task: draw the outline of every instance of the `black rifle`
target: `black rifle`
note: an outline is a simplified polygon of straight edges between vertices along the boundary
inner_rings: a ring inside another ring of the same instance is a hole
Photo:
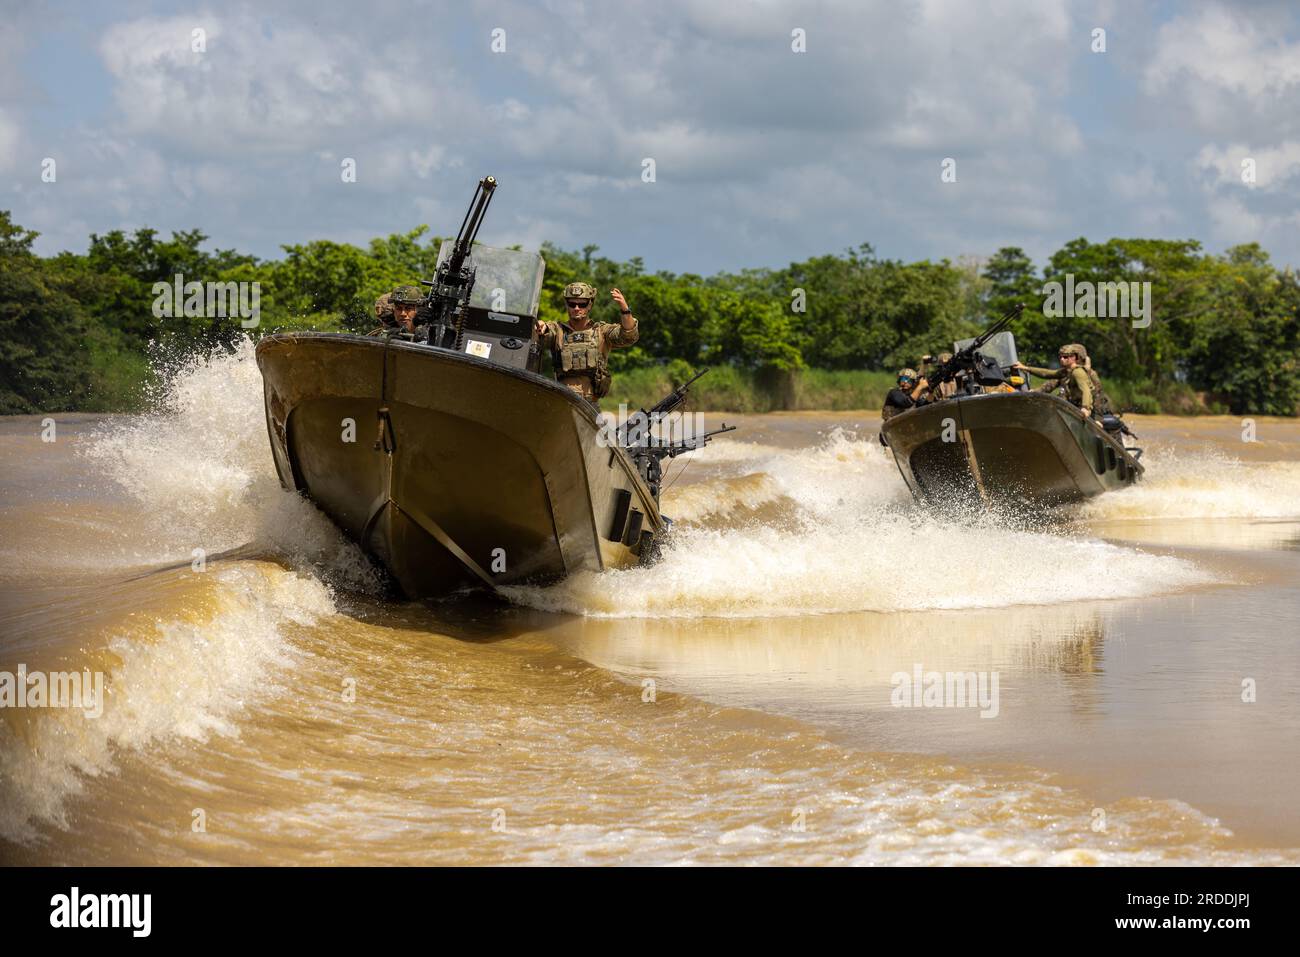
[[[649,410],[641,409],[631,415],[618,431],[619,444],[625,447],[639,446],[649,439],[652,427],[679,407],[685,400],[687,391],[692,384],[710,370],[704,369],[663,398]]]
[[[428,343],[440,346],[446,346],[445,339],[449,330],[453,330],[455,335],[450,347],[459,350],[463,343],[463,328],[474,282],[475,270],[469,258],[471,249],[497,184],[493,176],[486,176],[479,182],[448,259],[439,265],[434,280],[420,280],[425,285],[431,287],[429,297],[430,325]]]
[[[664,442],[648,437],[643,440],[645,444],[626,449],[658,504],[662,483],[662,460],[703,448],[713,436],[736,430],[736,426],[728,426],[724,423],[721,428],[683,439],[677,442]]]
[[[691,385],[709,370],[705,369],[674,390],[648,410],[642,409],[630,416],[617,432],[619,443],[632,459],[657,502],[659,498],[662,480],[662,461],[704,447],[714,435],[734,431],[737,427],[724,425],[720,429],[685,438],[676,442],[665,442],[652,436],[652,428],[681,406]]]
[[[984,345],[1018,318],[1025,308],[1024,304],[1017,304],[965,347],[924,377],[930,390],[964,372],[971,373],[971,380],[980,385],[998,385],[1005,382],[1005,377],[1000,366],[993,358],[984,356],[979,351]]]

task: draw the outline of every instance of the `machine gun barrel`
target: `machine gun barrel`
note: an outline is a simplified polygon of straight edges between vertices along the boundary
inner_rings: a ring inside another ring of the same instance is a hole
[[[702,370],[662,399],[648,410],[642,409],[628,417],[627,421],[618,430],[620,444],[626,446],[630,444],[639,445],[649,437],[651,427],[677,409],[685,400],[687,392],[692,384],[708,372],[707,368]]]
[[[1017,304],[1013,309],[1003,316],[988,329],[979,336],[975,340],[967,349],[972,352],[987,343],[995,335],[1007,327],[1011,322],[1019,317],[1024,308],[1024,304]]]
[[[724,424],[718,429],[706,432],[692,439],[688,439],[676,444],[675,449],[670,453],[670,457],[675,457],[676,455],[702,448],[707,445],[708,441],[714,436],[737,430],[737,426],[728,426]]]
[[[659,444],[653,444],[637,451],[647,453],[658,458],[672,458],[685,453],[703,448],[713,436],[737,430],[737,426],[728,426],[724,423],[722,427],[679,442],[671,442]]]
[[[642,444],[626,449],[654,498],[655,502],[659,502],[663,473],[662,461],[705,447],[712,436],[736,430],[736,426],[728,426],[724,424],[722,428],[675,442],[661,442],[646,435],[642,438]]]
[[[478,232],[497,185],[495,178],[487,175],[478,184],[476,191],[458,232],[453,251],[447,263],[447,274],[451,277],[459,276]]]
[[[679,386],[648,410],[642,409],[630,416],[617,430],[617,441],[631,459],[658,504],[663,473],[662,461],[704,447],[712,436],[725,432],[734,431],[736,427],[723,425],[721,429],[685,438],[680,441],[663,441],[653,436],[653,427],[680,406],[684,401],[689,387],[709,370],[704,369]]]
[[[647,412],[651,417],[658,416],[662,417],[672,412],[684,402],[687,392],[692,384],[708,372],[707,368],[702,370],[662,399]]]
[[[468,262],[471,249],[497,185],[495,177],[487,176],[480,180],[447,260],[438,267],[434,280],[420,280],[425,285],[430,286],[429,305],[430,320],[428,342],[443,347],[447,346],[446,337],[449,331],[454,332],[452,347],[458,350],[462,344],[464,323],[474,282],[474,269]]]
[[[968,345],[957,352],[925,378],[931,388],[950,380],[960,372],[973,368],[978,350],[1021,315],[1025,307],[1023,303],[1019,303],[978,336]]]

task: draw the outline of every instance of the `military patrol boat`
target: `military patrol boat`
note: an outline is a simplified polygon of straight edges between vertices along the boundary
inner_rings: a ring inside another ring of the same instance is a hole
[[[956,380],[957,391],[950,397],[896,414],[883,425],[882,434],[908,487],[918,501],[935,506],[999,505],[1015,508],[1062,505],[1135,484],[1142,476],[1141,449],[1126,447],[1123,436],[1132,434],[1117,415],[1091,418],[1060,396],[1029,390],[1026,380],[1011,368],[1018,362],[1013,334],[1005,328],[1024,308],[1019,306],[977,338],[954,343],[954,355],[927,378],[931,386]]]
[[[655,437],[653,423],[682,403],[685,386],[634,419],[644,427],[616,430],[599,419],[593,404],[541,373],[536,322],[545,263],[536,253],[473,244],[497,182],[488,176],[480,182],[456,240],[444,242],[416,332],[369,336],[317,333],[276,334],[263,339],[255,351],[264,382],[266,416],[274,461],[283,486],[303,492],[388,570],[402,593],[411,598],[442,595],[469,585],[553,580],[576,571],[628,566],[651,558],[667,526],[658,504],[660,461],[705,445],[710,433],[666,443]]]

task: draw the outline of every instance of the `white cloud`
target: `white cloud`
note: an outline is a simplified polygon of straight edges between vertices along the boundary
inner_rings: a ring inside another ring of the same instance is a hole
[[[1271,33],[1266,24],[1245,8],[1234,10],[1215,5],[1203,8],[1194,13],[1178,17],[1160,27],[1155,56],[1146,69],[1147,81],[1158,87],[1180,82],[1190,77],[1251,97],[1281,92],[1300,84],[1300,43],[1289,42]]]
[[[417,116],[432,123],[439,113],[413,43],[405,50],[366,44],[356,35],[323,32],[288,18],[262,19],[247,11],[233,13],[138,19],[111,27],[100,42],[100,55],[114,82],[114,96],[127,132],[167,142],[174,148],[195,153],[246,156],[251,152],[292,153],[342,139],[362,142],[393,124]],[[191,31],[198,26],[207,31],[205,52],[191,51]]]
[[[1144,71],[1144,86],[1148,93],[1167,96],[1183,110],[1189,112],[1201,129],[1221,134],[1265,122],[1284,134],[1300,129],[1300,42],[1280,35],[1286,23],[1278,21],[1276,13],[1260,7],[1231,8],[1213,4],[1176,17],[1159,27],[1153,54]]]
[[[1158,174],[1154,167],[1148,164],[1141,164],[1128,168],[1119,168],[1112,171],[1108,178],[1109,187],[1113,195],[1127,202],[1139,202],[1163,197],[1168,194],[1168,186],[1163,177]]]
[[[1248,209],[1241,199],[1228,196],[1219,196],[1209,200],[1208,207],[1214,230],[1215,238],[1229,244],[1234,244],[1260,240],[1267,226],[1264,218]]]
[[[733,174],[759,181],[770,167],[806,164],[810,147],[826,150],[832,137],[844,150],[884,148],[938,152],[939,156],[996,149],[1029,137],[1064,153],[1080,147],[1079,130],[1056,100],[1067,86],[1059,60],[1088,37],[1085,28],[1073,24],[1060,0],[1008,4],[993,14],[957,0],[928,0],[910,7],[875,8],[849,4],[818,8],[792,3],[753,5],[742,11],[701,0],[670,5],[642,3],[621,7],[619,17],[586,18],[569,8],[539,10],[519,2],[493,6],[492,16],[510,26],[519,64],[551,101],[505,133],[519,150],[594,172],[600,153],[625,162],[644,156],[664,157],[684,176],[709,176],[726,166]],[[790,51],[790,30],[797,25],[807,31],[808,53]],[[575,43],[563,25],[582,18],[581,43]]]
[[[4,76],[29,67],[0,62],[0,141],[60,149],[60,189],[15,192],[15,216],[79,249],[86,241],[66,225],[81,216],[95,232],[117,227],[201,228],[221,244],[275,256],[281,243],[381,235],[428,222],[436,233],[455,230],[478,176],[492,172],[503,184],[483,232],[485,241],[600,245],[609,256],[643,255],[649,267],[698,271],[776,263],[871,241],[883,256],[939,258],[1018,244],[1039,255],[1078,235],[1235,235],[1257,227],[1278,243],[1278,259],[1298,258],[1300,240],[1277,227],[1289,217],[1300,117],[1295,16],[1264,7],[1174,9],[1034,0],[978,6],[959,0],[906,0],[890,5],[782,0],[726,6],[713,0],[633,0],[598,11],[580,0],[437,3],[415,25],[404,3],[370,0],[364,8],[323,0],[285,0],[269,8],[237,0],[215,12],[130,19],[99,32],[84,104],[107,82],[110,106],[99,116],[65,118],[4,96]],[[1242,142],[1260,162],[1260,189],[1235,193],[1224,165]],[[1092,27],[1111,31],[1105,57],[1089,52]],[[958,158],[958,184],[939,183],[939,160]],[[508,30],[508,53],[489,52],[491,29]],[[340,182],[341,158],[357,159],[357,183]],[[63,75],[48,93],[53,102],[77,93]],[[207,29],[207,53],[190,52],[190,30]],[[790,51],[790,30],[807,30],[807,53]],[[642,158],[656,159],[657,183],[640,181]]]
[[[1243,160],[1254,159],[1255,169],[1254,188],[1263,191],[1291,192],[1294,188],[1293,180],[1300,175],[1300,140],[1290,140],[1273,147],[1253,148],[1243,143],[1235,143],[1224,146],[1207,145],[1198,153],[1196,162],[1200,168],[1213,176],[1215,183],[1234,188],[1246,189],[1247,185],[1243,179]]]
[[[446,161],[446,151],[444,147],[435,144],[422,151],[412,149],[407,155],[413,171],[422,179],[427,179],[431,173],[441,168]]]
[[[1201,184],[1213,239],[1226,244],[1258,242],[1271,251],[1282,250],[1282,259],[1293,255],[1295,231],[1300,222],[1300,196],[1294,186],[1300,175],[1300,141],[1290,140],[1273,147],[1254,148],[1242,143],[1204,146],[1197,155],[1193,165],[1202,177]],[[1242,161],[1247,158],[1255,159],[1256,180],[1253,187],[1242,181]]]
[[[7,172],[16,167],[18,162],[17,153],[20,140],[20,131],[17,121],[4,108],[0,108],[0,172]]]

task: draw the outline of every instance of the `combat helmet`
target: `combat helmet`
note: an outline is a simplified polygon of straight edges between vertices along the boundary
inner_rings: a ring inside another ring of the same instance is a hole
[[[593,301],[596,297],[596,289],[588,283],[579,281],[568,284],[564,289],[563,295],[566,300],[571,299],[584,299]]]
[[[914,369],[908,368],[899,369],[897,379],[908,379],[914,382],[917,381],[918,377],[917,373]]]
[[[1058,355],[1074,355],[1082,362],[1086,362],[1088,358],[1087,350],[1082,344],[1074,343],[1062,345],[1058,351]]]
[[[424,302],[425,296],[419,287],[412,285],[399,285],[391,292],[391,302],[396,304],[419,305]]]

